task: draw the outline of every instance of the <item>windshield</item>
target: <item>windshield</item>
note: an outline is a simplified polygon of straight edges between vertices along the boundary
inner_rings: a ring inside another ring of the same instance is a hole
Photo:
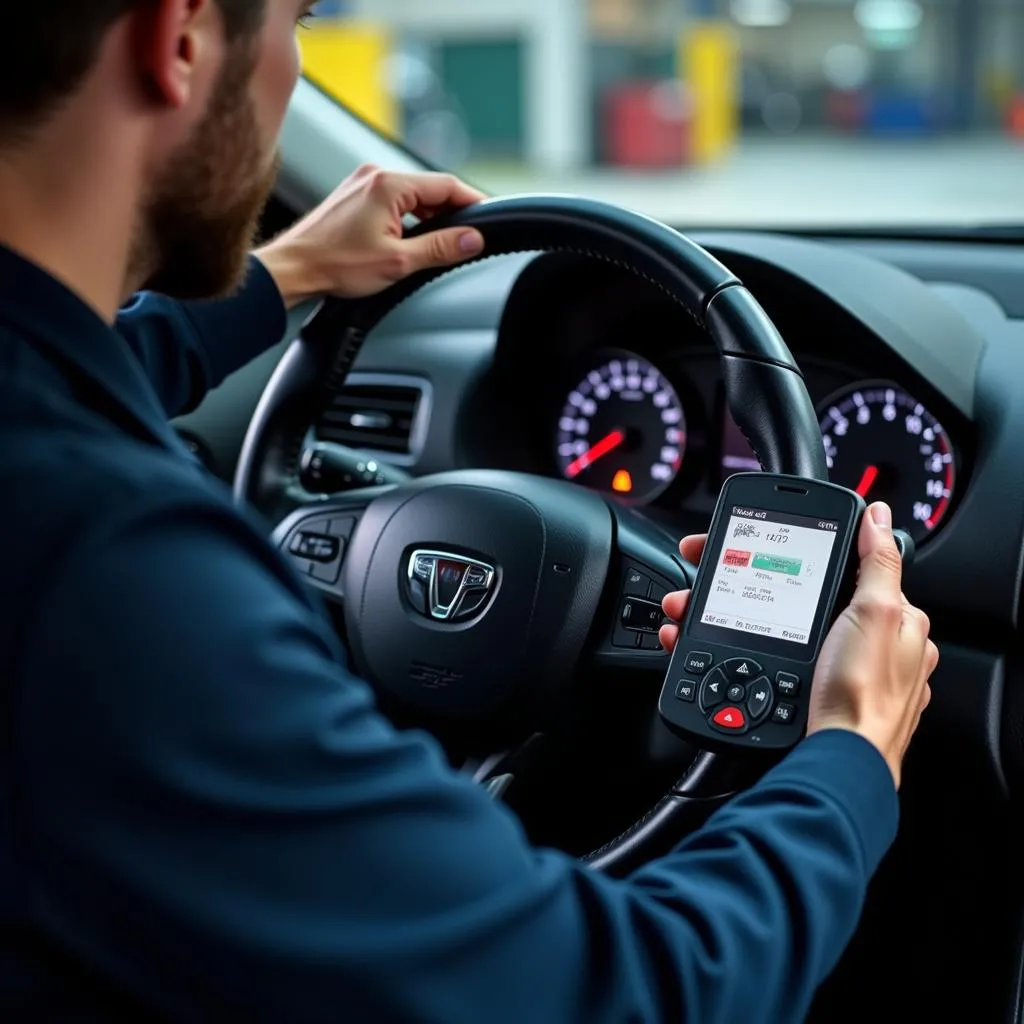
[[[306,76],[387,135],[400,140],[430,163],[448,168],[492,193],[571,192],[611,200],[678,226],[880,227],[980,227],[1024,225],[1024,2],[1020,0],[324,0],[301,38]]]

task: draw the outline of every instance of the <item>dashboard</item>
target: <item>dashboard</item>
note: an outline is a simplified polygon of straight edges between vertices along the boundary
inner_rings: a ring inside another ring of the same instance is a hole
[[[493,468],[562,476],[637,506],[671,538],[706,529],[723,477],[753,467],[750,451],[727,410],[718,353],[688,315],[647,283],[623,269],[566,253],[530,253],[495,257],[452,271],[414,294],[386,317],[368,339],[340,405],[321,423],[311,408],[307,444],[345,444],[417,476],[463,468]],[[832,478],[892,504],[899,524],[919,540],[917,559],[904,581],[909,598],[924,606],[947,637],[1001,649],[1018,630],[1024,556],[1024,404],[1015,399],[1024,371],[1024,252],[1007,244],[842,238],[821,240],[752,232],[721,232],[692,236],[741,278],[772,319],[798,361],[817,412]],[[267,379],[285,349],[282,345],[239,374],[178,427],[206,443],[211,465],[230,479],[245,428]],[[390,433],[373,432],[378,421],[395,427]]]
[[[505,309],[491,372],[482,385],[484,410],[470,420],[468,462],[558,476],[644,509],[648,514],[684,531],[705,526],[725,478],[761,468],[729,409],[717,351],[686,313],[629,272],[570,257],[542,257],[523,271]],[[917,370],[823,296],[763,269],[747,267],[741,276],[767,308],[797,358],[816,409],[831,480],[858,491],[866,500],[885,500],[893,507],[896,524],[911,533],[920,548],[929,544],[951,520],[971,473],[976,434],[969,417]]]
[[[719,356],[686,312],[628,270],[565,253],[533,253],[495,257],[451,272],[415,293],[386,317],[370,336],[331,424],[310,423],[307,444],[347,444],[417,476],[463,468],[494,468],[565,477],[637,506],[671,538],[706,529],[723,478],[754,467],[750,451],[727,411]],[[1019,438],[1024,436],[1024,407],[1013,401],[1013,382],[1024,378],[1024,306],[1018,284],[1024,270],[1022,253],[1009,247],[811,240],[787,236],[737,232],[693,236],[744,281],[782,333],[800,366],[817,412],[832,478],[893,505],[897,522],[919,541],[916,563],[905,581],[908,596],[924,606],[949,637],[1003,644],[1018,624],[1024,544],[1024,465],[1019,456]],[[385,413],[406,428],[401,438],[359,439],[343,428],[354,422],[373,424]],[[236,387],[258,388],[280,351]],[[194,433],[210,438],[199,413]]]

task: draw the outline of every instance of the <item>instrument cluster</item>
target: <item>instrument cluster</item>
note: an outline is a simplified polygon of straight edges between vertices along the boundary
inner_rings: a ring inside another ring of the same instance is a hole
[[[686,380],[686,366],[660,367],[641,355],[626,350],[610,349],[594,352],[583,372],[568,382],[552,428],[553,469],[567,479],[631,503],[680,506],[696,490],[716,492],[725,478],[734,473],[760,470],[756,457],[729,413],[719,381],[717,397],[709,403],[701,388]],[[896,381],[853,378],[826,391],[836,374],[807,372],[808,387],[814,400],[831,480],[856,491],[868,501],[885,500],[894,510],[895,525],[910,532],[918,544],[926,541],[944,522],[956,498],[958,450],[938,417]],[[703,424],[696,440],[688,431],[690,421]],[[700,472],[686,473],[689,460],[697,460]]]

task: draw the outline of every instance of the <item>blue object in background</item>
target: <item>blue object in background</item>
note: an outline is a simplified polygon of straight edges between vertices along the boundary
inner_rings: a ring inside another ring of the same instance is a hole
[[[902,136],[929,134],[938,129],[940,120],[935,100],[931,96],[894,92],[877,92],[869,96],[864,124],[868,132],[875,135]]]

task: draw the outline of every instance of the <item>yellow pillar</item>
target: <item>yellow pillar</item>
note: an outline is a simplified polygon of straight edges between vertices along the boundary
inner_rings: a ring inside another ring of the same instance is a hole
[[[304,75],[380,131],[396,138],[401,129],[399,105],[391,91],[387,79],[387,62],[392,50],[392,41],[388,31],[376,25],[344,19],[332,20],[324,19],[299,32]]]
[[[680,79],[688,88],[693,103],[692,140],[691,151],[694,161],[705,163],[719,158],[733,146],[738,132],[739,84],[739,52],[735,34],[728,22],[700,21],[690,25],[682,34],[678,50],[678,68]]]

